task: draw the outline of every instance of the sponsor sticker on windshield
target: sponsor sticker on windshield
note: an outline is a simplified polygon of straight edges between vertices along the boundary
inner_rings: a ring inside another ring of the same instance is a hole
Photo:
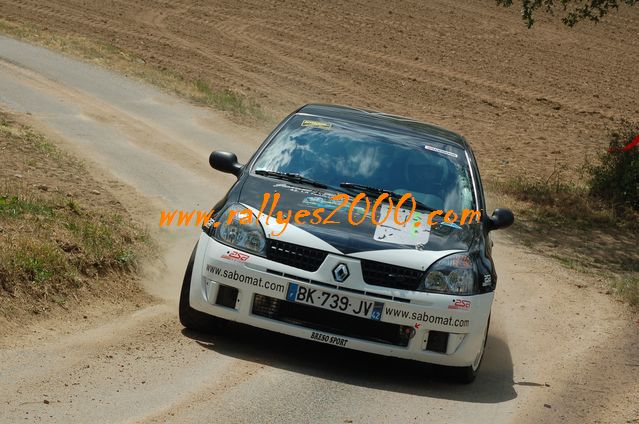
[[[331,123],[321,122],[322,121],[307,120],[303,120],[301,126],[306,127],[312,127],[324,129],[330,129],[332,125]]]
[[[410,245],[427,244],[430,236],[430,225],[421,225],[422,214],[416,211],[410,218],[410,221],[402,225],[392,220],[388,220],[375,226],[375,231],[373,236],[374,240],[386,243]],[[410,210],[404,209],[398,209],[396,212],[399,219],[406,221],[409,218]],[[389,215],[389,208],[386,204],[381,206],[380,217]]]
[[[426,145],[423,147],[427,150],[435,152],[449,156],[456,158],[459,156],[455,153],[440,149],[432,146]]]

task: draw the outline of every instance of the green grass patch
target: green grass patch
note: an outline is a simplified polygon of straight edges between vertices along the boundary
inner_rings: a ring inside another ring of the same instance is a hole
[[[49,203],[32,199],[27,199],[22,193],[19,195],[0,195],[0,217],[15,218],[22,218],[26,214],[37,215],[51,217],[55,214],[53,208]]]
[[[45,155],[58,159],[61,155],[60,149],[58,149],[42,135],[33,131],[29,128],[23,128],[23,132],[22,137],[35,148],[36,152]]]
[[[614,283],[614,288],[618,294],[629,302],[629,304],[636,307],[639,306],[639,276],[634,275],[632,276],[626,276],[622,277]]]
[[[112,271],[135,271],[141,258],[140,251],[145,251],[151,242],[147,231],[124,219],[121,215],[103,212],[59,196],[40,196],[36,193],[24,194],[25,186],[19,186],[16,193],[0,196],[0,216],[5,231],[13,233],[8,245],[0,242],[0,272],[4,281],[3,288],[10,290],[22,284],[51,282],[55,286],[64,285],[64,281],[75,275],[92,277],[98,274],[102,275]]]
[[[266,116],[259,105],[245,96],[227,89],[219,90],[213,90],[207,82],[198,79],[194,84],[196,91],[196,95],[192,96],[195,101],[209,105],[220,110],[227,111],[239,115],[244,115],[251,116],[259,120],[265,120]]]
[[[91,286],[92,282],[103,277],[111,283],[126,273],[134,273],[147,253],[153,253],[153,243],[147,231],[129,219],[124,208],[113,206],[118,204],[108,193],[94,194],[91,189],[97,185],[82,163],[60,150],[42,135],[10,119],[9,115],[0,112],[0,149],[5,167],[0,169],[0,306],[10,304],[11,299],[21,299],[17,310],[31,310],[36,303],[41,305],[50,302],[62,305],[84,285]]]
[[[7,261],[5,276],[9,283],[18,279],[28,283],[42,284],[52,280],[67,279],[70,268],[69,264],[65,257],[64,252],[59,249],[56,245],[47,241],[37,242],[31,239],[27,239],[19,241],[17,246],[12,254],[4,257]]]

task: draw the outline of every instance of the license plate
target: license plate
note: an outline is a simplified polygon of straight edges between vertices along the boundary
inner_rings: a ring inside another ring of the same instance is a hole
[[[335,293],[328,292],[318,288],[311,288],[300,285],[296,283],[289,283],[287,294],[287,301],[302,303],[325,309],[333,310],[378,321],[381,320],[384,302],[370,301],[352,298],[348,296]]]

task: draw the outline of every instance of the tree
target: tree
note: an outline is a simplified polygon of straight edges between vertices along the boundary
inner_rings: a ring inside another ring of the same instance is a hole
[[[609,11],[613,9],[617,10],[622,3],[631,6],[635,5],[636,0],[521,0],[522,4],[522,18],[526,23],[529,29],[534,23],[534,13],[539,9],[543,10],[548,13],[553,14],[555,9],[560,8],[566,13],[562,20],[565,25],[572,27],[577,23],[583,20],[588,20],[597,22],[603,18]],[[496,0],[498,5],[509,7],[513,5],[513,0]]]

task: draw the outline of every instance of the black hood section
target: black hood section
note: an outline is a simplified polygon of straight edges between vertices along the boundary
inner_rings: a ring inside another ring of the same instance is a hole
[[[280,212],[286,217],[291,214],[289,223],[310,233],[330,244],[345,254],[367,251],[395,249],[416,249],[415,243],[409,244],[399,244],[381,241],[374,238],[376,226],[371,223],[370,214],[357,227],[348,222],[349,203],[333,214],[330,220],[339,224],[310,224],[309,220],[318,221],[312,215],[301,219],[306,223],[301,225],[294,223],[293,217],[296,211],[304,209],[311,211],[322,207],[326,210],[319,213],[323,221],[335,207],[335,201],[329,200],[338,193],[332,191],[261,176],[248,175],[241,189],[238,201],[261,211],[263,215],[271,214],[271,220],[275,220],[276,213]],[[419,250],[439,251],[448,250],[471,250],[479,244],[482,235],[481,224],[474,224],[458,227],[445,224],[437,224],[432,227],[427,243],[419,246]],[[272,210],[274,193],[280,193],[279,199]],[[270,193],[270,199],[264,203],[264,193]],[[360,214],[353,217],[357,222],[364,216]],[[375,196],[370,196],[371,208],[375,200]],[[358,206],[366,207],[363,199]],[[392,212],[387,222],[394,220]],[[349,193],[351,200],[357,193]],[[286,229],[280,237],[285,239]],[[427,220],[425,215],[422,220]]]

